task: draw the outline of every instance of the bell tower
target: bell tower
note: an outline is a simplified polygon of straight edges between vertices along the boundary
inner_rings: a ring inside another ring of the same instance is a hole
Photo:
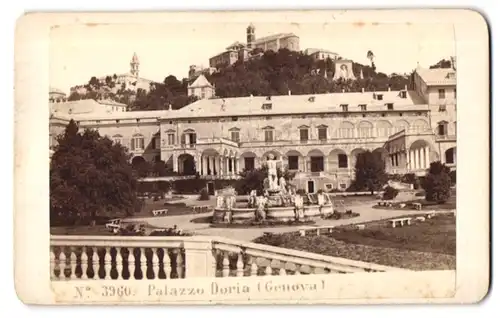
[[[255,41],[255,28],[253,24],[251,22],[250,24],[247,28],[247,48],[252,49]]]
[[[140,66],[139,60],[136,53],[134,51],[134,54],[130,63],[130,71],[131,75],[135,77],[139,77],[139,64]]]

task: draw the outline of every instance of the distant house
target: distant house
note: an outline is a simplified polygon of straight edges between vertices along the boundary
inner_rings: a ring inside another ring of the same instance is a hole
[[[215,96],[215,88],[207,79],[204,75],[200,75],[192,84],[188,85],[188,93],[187,91],[188,96],[195,96],[201,99],[211,98],[211,97]]]

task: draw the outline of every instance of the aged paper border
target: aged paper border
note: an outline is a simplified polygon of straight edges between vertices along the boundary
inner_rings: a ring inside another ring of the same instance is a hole
[[[271,11],[258,12],[82,13],[34,13],[25,15],[18,20],[15,38],[15,234],[15,285],[18,296],[23,302],[31,304],[205,304],[209,303],[240,304],[353,304],[392,303],[468,303],[480,301],[488,292],[490,271],[489,258],[489,129],[489,54],[488,29],[484,18],[477,12],[465,10],[337,10],[333,11]],[[166,284],[153,281],[123,282],[110,281],[82,282],[49,282],[48,191],[49,182],[47,89],[49,85],[49,28],[72,24],[147,23],[206,22],[217,21],[238,22],[250,20],[257,22],[304,23],[437,23],[455,23],[458,72],[458,160],[465,168],[458,171],[457,224],[457,270],[433,272],[375,273],[302,276],[216,279],[212,278],[175,280],[167,281],[169,287],[204,289],[204,294],[196,296],[161,297],[147,296],[151,284],[158,288]],[[262,288],[268,281],[275,285],[282,284],[307,283],[325,287],[313,292],[293,292],[271,293]],[[252,292],[222,296],[210,295],[210,285],[214,282],[235,286],[248,285]],[[131,289],[136,296],[102,297],[102,288],[108,284]],[[75,287],[89,287],[86,297],[79,300],[75,297]],[[465,167],[470,161],[476,163],[473,170]]]

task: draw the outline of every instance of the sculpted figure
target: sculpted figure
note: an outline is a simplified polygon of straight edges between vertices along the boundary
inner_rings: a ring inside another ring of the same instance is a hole
[[[279,188],[278,185],[278,175],[277,171],[278,167],[278,160],[276,160],[273,154],[269,154],[268,159],[266,162],[266,165],[268,169],[268,175],[269,185],[271,190],[276,190]]]

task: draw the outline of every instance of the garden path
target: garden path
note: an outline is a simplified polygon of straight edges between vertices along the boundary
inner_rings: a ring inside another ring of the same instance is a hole
[[[146,222],[155,227],[171,227],[176,224],[178,228],[200,235],[218,236],[247,241],[251,241],[267,232],[272,233],[281,233],[295,231],[305,226],[302,225],[258,228],[211,228],[210,224],[196,223],[190,221],[194,219],[211,216],[212,212],[205,213],[175,216],[153,217],[134,219],[138,221]],[[318,219],[313,226],[336,226],[356,224],[409,215],[417,215],[427,211],[396,210],[373,208],[373,202],[356,206],[352,211],[361,215],[352,219],[330,220]]]

